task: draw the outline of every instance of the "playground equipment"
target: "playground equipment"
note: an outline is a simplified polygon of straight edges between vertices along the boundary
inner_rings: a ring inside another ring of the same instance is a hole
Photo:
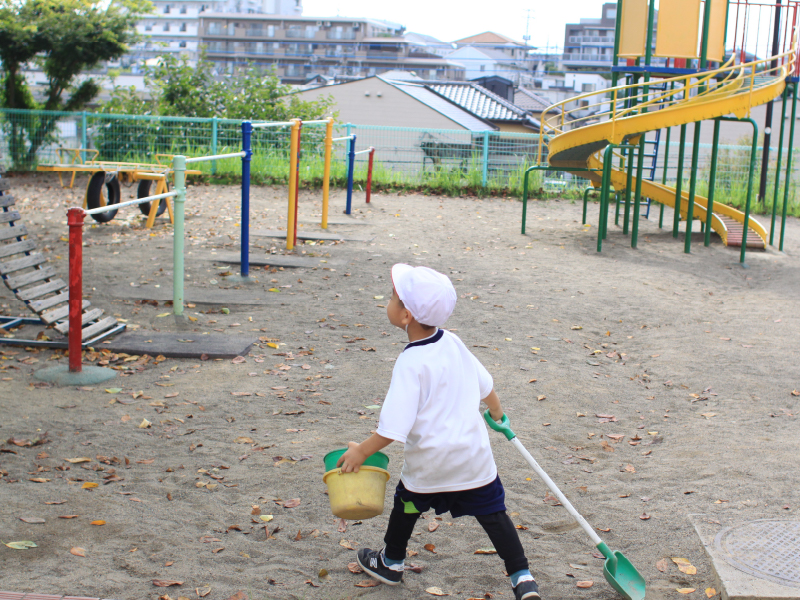
[[[352,204],[353,182],[354,174],[355,156],[368,153],[369,154],[367,175],[366,188],[366,203],[370,203],[372,174],[373,169],[375,148],[371,147],[360,151],[355,151],[357,138],[356,134],[349,134],[349,135],[333,139],[333,142],[349,140],[348,149],[347,178],[347,194],[345,214],[351,215]]]
[[[740,261],[744,266],[747,247],[762,248],[774,242],[774,236],[786,111],[791,89],[792,115],[788,139],[789,153],[785,179],[779,250],[783,246],[790,180],[798,79],[797,43],[798,1],[755,3],[748,0],[705,1],[701,17],[701,0],[660,0],[656,50],[651,47],[656,0],[618,0],[612,88],[591,92],[553,105],[542,113],[538,164],[525,171],[522,233],[525,229],[528,174],[536,170],[567,171],[590,180],[600,192],[600,211],[597,246],[598,253],[607,234],[611,187],[625,198],[623,233],[631,226],[631,247],[637,247],[641,203],[646,197],[662,204],[658,227],[662,227],[664,205],[674,208],[673,237],[678,237],[679,220],[686,220],[684,251],[690,253],[692,226],[695,215],[702,220],[706,246],[710,245],[710,233],[713,229],[727,246],[741,246]],[[752,108],[782,96],[783,103],[772,219],[769,231],[750,215],[759,126],[749,116]],[[754,128],[744,212],[715,200],[720,123],[729,120],[745,121]],[[666,164],[661,183],[646,181],[643,173],[647,132],[681,126],[676,187],[666,186]],[[701,122],[714,119],[714,132],[707,199],[696,192]],[[694,124],[689,190],[683,190],[684,150],[687,124]],[[765,46],[753,26],[754,13],[759,19],[765,11],[775,24]],[[725,40],[729,29],[733,29],[734,45],[726,61]],[[768,58],[749,60],[764,45]],[[652,65],[653,56],[667,58],[664,65]],[[632,82],[617,86],[620,76]],[[709,61],[723,64],[709,69]],[[627,65],[620,65],[620,58],[627,59]],[[548,163],[541,162],[546,150]]]
[[[7,331],[25,325],[38,324],[53,328],[61,334],[68,335],[77,349],[75,354],[80,355],[80,348],[94,344],[125,329],[125,325],[120,323],[112,316],[103,317],[104,311],[99,308],[93,308],[88,301],[83,301],[79,296],[78,301],[68,306],[73,284],[73,259],[71,255],[69,285],[70,293],[65,292],[68,286],[62,279],[58,278],[55,269],[47,264],[47,259],[43,254],[36,252],[36,244],[21,221],[21,214],[13,209],[15,202],[14,196],[9,194],[10,179],[0,179],[0,222],[4,227],[0,232],[0,279],[37,317],[0,317],[0,329]],[[2,337],[0,343],[16,345],[34,345],[65,349],[68,345],[62,340],[50,340],[45,337],[36,340]],[[80,261],[81,246],[78,246],[75,260]]]
[[[72,188],[78,172],[91,173],[87,186],[83,207],[90,210],[120,203],[121,196],[120,180],[128,183],[137,183],[137,197],[141,199],[150,195],[151,182],[156,181],[155,195],[166,193],[169,188],[169,178],[174,175],[170,165],[161,164],[162,157],[172,159],[173,155],[155,154],[155,164],[126,162],[98,161],[99,151],[94,149],[78,148],[58,148],[60,163],[37,165],[37,171],[57,172],[62,186]],[[156,217],[168,211],[170,222],[174,223],[173,209],[168,200],[164,199],[152,205],[148,202],[139,203],[140,212],[148,216],[146,227],[151,229]],[[112,220],[116,214],[115,209],[90,214],[95,221],[103,223]],[[62,173],[72,173],[69,186],[63,186]],[[186,171],[190,175],[198,175],[201,171]]]

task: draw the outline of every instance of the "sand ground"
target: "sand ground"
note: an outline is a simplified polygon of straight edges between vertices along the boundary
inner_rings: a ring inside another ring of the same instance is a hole
[[[528,236],[519,235],[520,202],[511,200],[378,195],[369,207],[356,197],[359,225],[331,226],[333,232],[372,237],[372,241],[303,245],[301,253],[320,262],[317,268],[253,271],[268,305],[241,305],[214,254],[237,250],[238,189],[234,187],[191,186],[187,203],[187,285],[229,290],[229,315],[213,304],[187,308],[190,321],[175,322],[168,307],[139,303],[109,290],[171,288],[171,229],[162,221],[150,232],[132,211],[85,232],[85,287],[93,303],[142,331],[221,332],[259,336],[259,345],[242,361],[157,360],[100,354],[90,357],[120,368],[115,381],[88,389],[47,387],[31,377],[34,370],[66,360],[56,352],[2,347],[0,374],[0,440],[47,440],[37,446],[0,445],[0,532],[1,541],[33,540],[39,547],[22,551],[0,546],[0,589],[129,599],[168,597],[227,599],[240,591],[252,599],[424,598],[432,586],[455,598],[513,598],[499,557],[474,553],[490,544],[474,519],[426,516],[408,546],[421,573],[407,572],[403,586],[356,587],[368,577],[347,571],[359,546],[380,547],[388,514],[338,530],[322,482],[324,453],[372,432],[404,334],[388,325],[384,308],[391,289],[389,269],[396,262],[428,265],[450,275],[460,296],[448,325],[486,365],[518,436],[610,546],[623,552],[648,580],[648,598],[706,598],[705,589],[715,585],[710,565],[688,518],[695,513],[721,523],[767,518],[797,519],[800,473],[797,469],[798,341],[800,306],[800,222],[789,220],[785,254],[751,252],[744,270],[736,252],[716,239],[686,256],[682,242],[643,219],[638,250],[612,225],[603,253],[594,252],[597,205],[590,205],[591,228],[580,225],[580,203],[553,200],[530,202]],[[545,599],[615,599],[586,535],[576,528],[508,441],[493,433],[493,447],[509,507]],[[11,179],[26,223],[59,272],[67,275],[65,207],[76,204],[83,193],[61,189],[51,176],[29,175]],[[254,230],[285,225],[285,189],[255,188],[252,196]],[[320,213],[318,193],[301,195],[302,218]],[[389,446],[392,490],[402,463],[402,446]],[[18,314],[20,306],[3,287],[0,302],[3,314]],[[254,237],[254,252],[282,252],[281,243]],[[679,571],[671,557],[687,558],[697,574]],[[334,194],[332,218],[341,218],[342,194]],[[183,582],[169,588],[156,587],[152,580]]]

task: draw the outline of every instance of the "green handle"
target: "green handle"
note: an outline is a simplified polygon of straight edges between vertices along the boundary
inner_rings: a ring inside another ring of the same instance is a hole
[[[504,413],[500,425],[491,417],[489,408],[483,414],[484,418],[491,429],[503,433],[508,440],[512,440],[516,436],[510,427],[510,422],[507,416]]]

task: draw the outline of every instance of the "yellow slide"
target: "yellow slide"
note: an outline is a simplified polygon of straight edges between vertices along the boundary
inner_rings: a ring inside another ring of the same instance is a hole
[[[666,82],[666,90],[649,90],[645,95],[642,84],[620,86],[578,96],[549,107],[542,115],[540,147],[547,149],[549,165],[564,170],[590,168],[593,172],[575,171],[576,175],[589,179],[597,186],[601,183],[603,149],[609,144],[636,143],[642,135],[649,131],[692,123],[733,114],[740,118],[748,116],[752,108],[778,97],[784,90],[786,77],[793,71],[796,46],[793,42],[791,50],[777,56],[734,66],[732,59],[719,69],[703,73],[658,80],[658,84]],[[713,202],[711,226],[726,245],[741,246],[745,217],[744,213],[721,203]],[[642,180],[642,195],[674,209],[676,204],[676,188]],[[766,229],[751,216],[748,225],[748,247],[765,248],[767,241]],[[611,172],[611,183],[617,192],[626,188],[627,172],[613,168]],[[695,195],[694,217],[705,221],[708,202],[706,198]],[[679,209],[684,220],[688,213],[689,192],[683,189]],[[637,184],[634,176],[632,186]]]

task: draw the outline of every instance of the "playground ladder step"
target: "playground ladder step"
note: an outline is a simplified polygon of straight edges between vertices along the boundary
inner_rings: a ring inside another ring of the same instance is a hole
[[[34,312],[38,314],[41,320],[48,326],[52,326],[63,335],[69,332],[69,323],[65,320],[69,315],[67,284],[63,280],[58,278],[54,268],[44,264],[48,261],[45,256],[36,252],[36,242],[32,239],[20,239],[30,234],[23,224],[14,224],[22,219],[18,211],[9,209],[15,204],[15,197],[6,193],[0,193],[0,224],[6,223],[9,227],[0,227],[0,259],[15,258],[0,261],[0,275],[8,288]],[[98,308],[90,308],[90,302],[82,300],[82,323],[81,340],[101,339],[104,335],[112,334],[124,328],[114,317],[103,317],[104,311]],[[4,192],[10,188],[9,181],[0,177],[0,192]]]
[[[13,210],[1,213],[0,214],[0,223],[8,223],[22,219],[21,218],[20,214],[17,210]]]
[[[55,279],[45,284],[17,291],[16,295],[19,300],[26,302],[42,296],[46,294],[59,291],[67,287],[67,285],[62,279]]]
[[[90,321],[94,320],[100,317],[104,313],[103,309],[97,308],[92,308],[91,310],[87,310],[82,316],[82,325],[84,325]],[[69,332],[69,322],[65,321],[55,325],[54,328],[61,333],[65,335]]]
[[[743,224],[727,216],[715,213],[720,220],[724,223],[728,231],[727,238],[727,246],[741,247],[744,228]],[[747,248],[760,249],[765,249],[765,244],[762,238],[752,229],[748,229]]]
[[[28,234],[27,230],[24,225],[19,225],[10,227],[6,230],[0,230],[0,241],[15,238],[22,237]]]
[[[65,304],[48,312],[43,313],[38,316],[49,326],[69,316],[69,304]],[[82,310],[88,308],[91,304],[85,300],[82,303]]]
[[[0,258],[6,258],[18,254],[29,252],[35,249],[36,245],[34,241],[30,240],[25,240],[25,241],[8,244],[4,246],[0,246]]]

